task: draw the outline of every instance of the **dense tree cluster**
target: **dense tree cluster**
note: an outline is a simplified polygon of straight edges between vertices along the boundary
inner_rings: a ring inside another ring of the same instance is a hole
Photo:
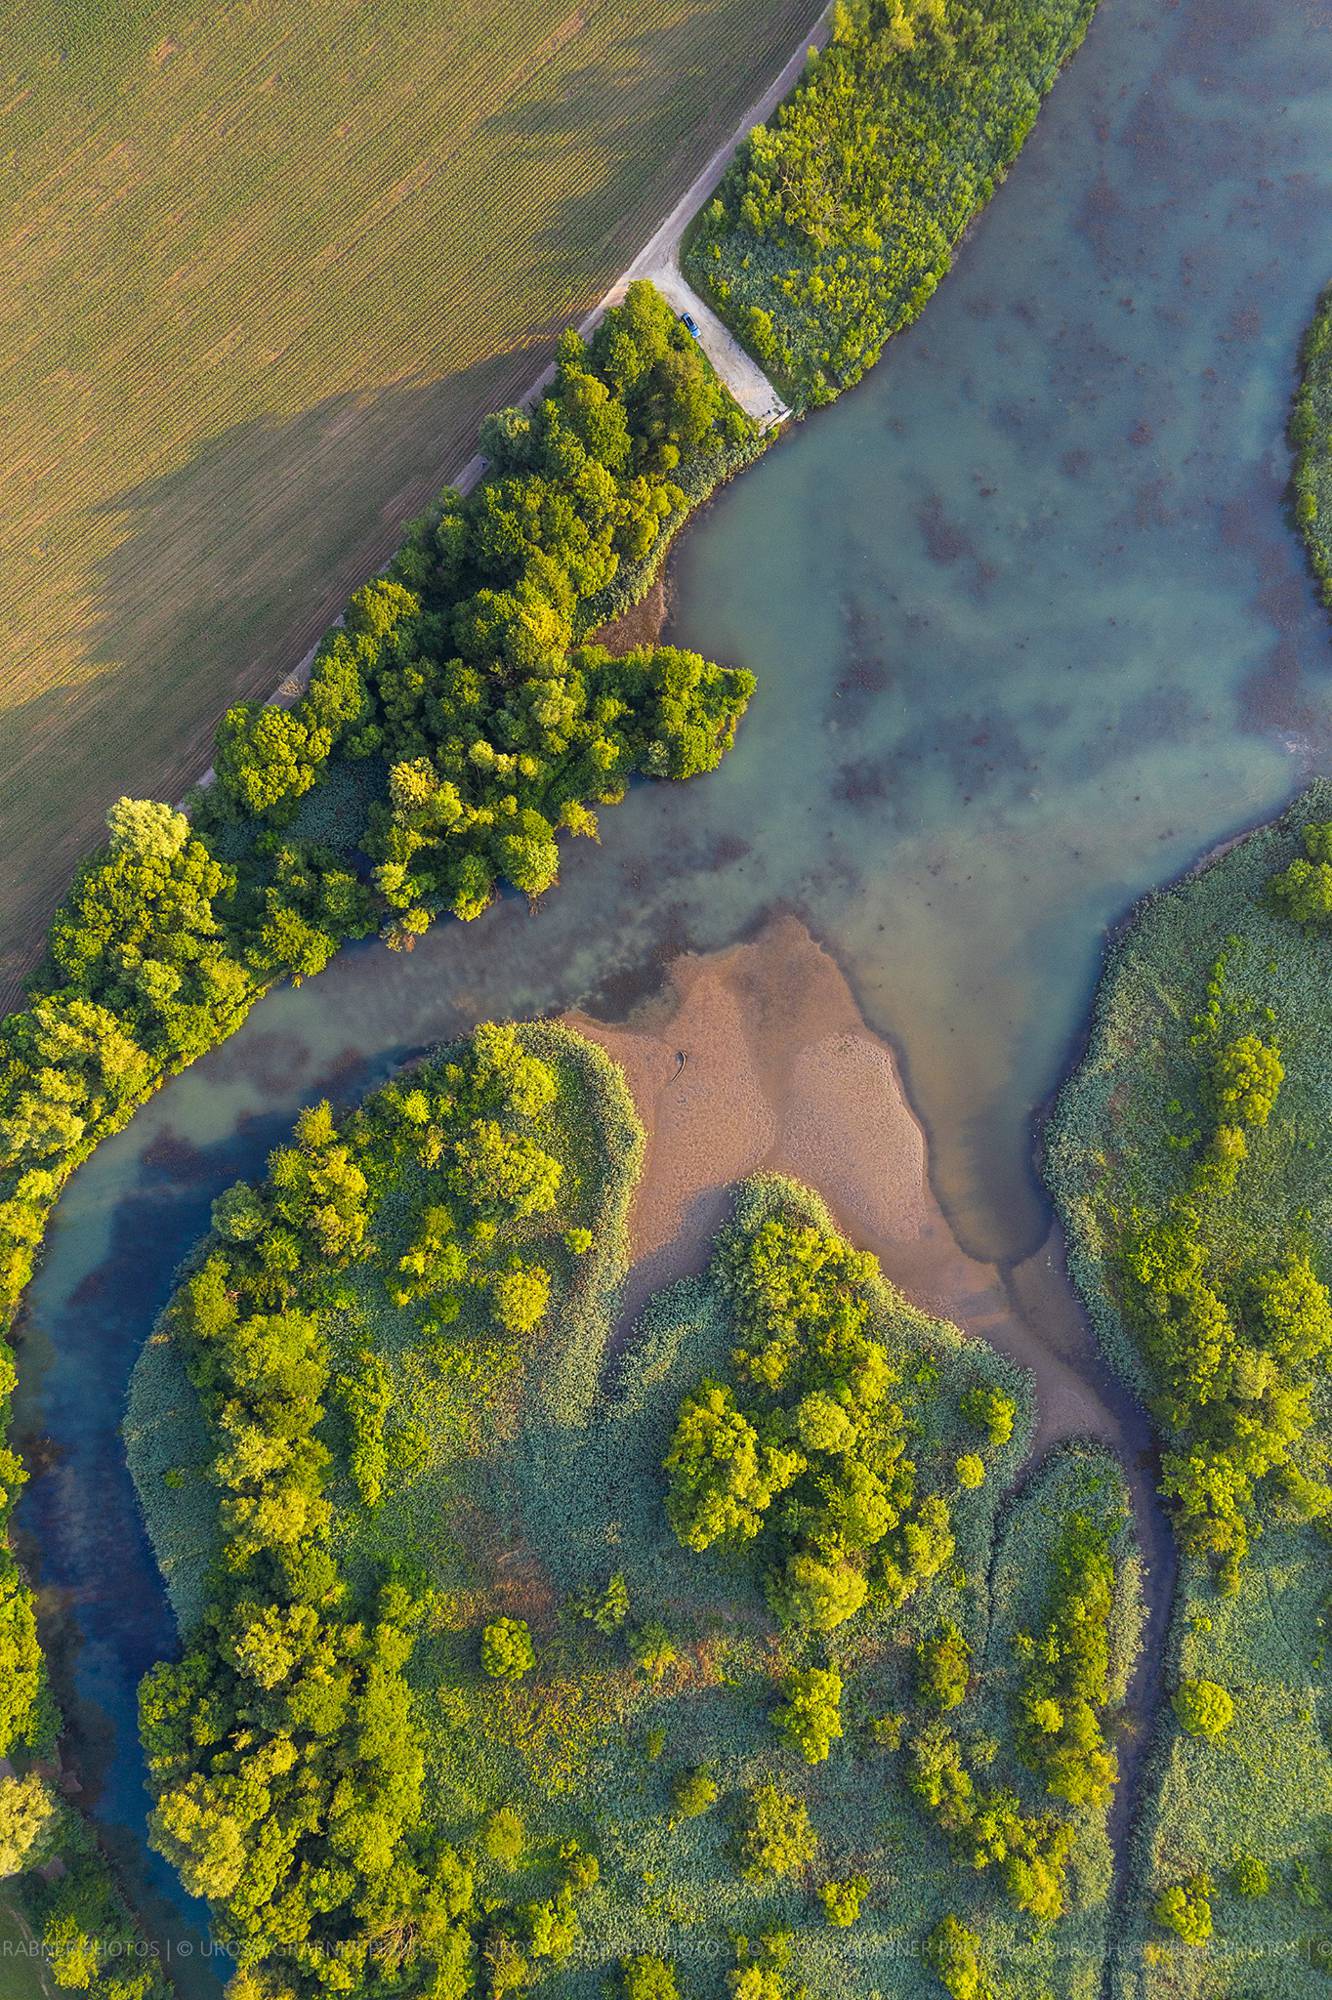
[[[770,1606],[784,1625],[827,1633],[863,1608],[895,1609],[950,1559],[954,1547],[948,1501],[940,1494],[919,1492],[916,1465],[905,1453],[909,1433],[903,1407],[891,1394],[896,1380],[888,1349],[872,1328],[873,1261],[833,1234],[771,1216],[752,1231],[733,1228],[722,1240],[714,1267],[729,1303],[738,1341],[732,1355],[736,1384],[706,1379],[683,1401],[666,1461],[668,1517],[681,1543],[694,1550],[757,1545]]]
[[[429,1332],[457,1316],[465,1295],[501,1329],[513,1321],[505,1286],[540,1267],[515,1247],[515,1231],[552,1211],[563,1171],[542,1140],[558,1096],[556,1073],[505,1028],[481,1028],[459,1051],[422,1066],[375,1095],[339,1130],[324,1105],[302,1115],[294,1144],[274,1152],[264,1186],[237,1188],[217,1204],[213,1239],[175,1297],[167,1320],[220,1444],[211,1472],[219,1493],[222,1546],[207,1614],[182,1662],[158,1666],[143,1683],[140,1722],[156,1795],[152,1834],[192,1892],[212,1902],[221,1935],[242,1965],[241,1993],[271,1999],[324,1992],[466,1995],[482,1968],[494,1994],[517,1989],[535,1965],[564,1957],[579,1932],[574,1903],[590,1871],[570,1861],[554,1898],[515,1910],[479,1888],[477,1858],[428,1834],[423,1735],[405,1671],[431,1599],[390,1575],[353,1590],[333,1554],[325,1417],[338,1386],[317,1306],[338,1302],[342,1271],[367,1264]],[[388,1398],[363,1362],[353,1374],[350,1459],[366,1505],[375,1504],[385,1468],[376,1451]],[[527,1625],[506,1617],[485,1628],[480,1659],[488,1673],[515,1678],[533,1663]]]
[[[683,462],[739,442],[752,430],[661,296],[640,281],[586,344],[570,330],[560,341],[555,385],[532,413],[510,409],[488,419],[481,438],[491,474],[466,500],[452,491],[414,528],[387,575],[355,594],[341,628],[320,647],[307,695],[288,713],[247,703],[231,711],[222,726],[212,811],[284,827],[331,758],[379,758],[389,767],[388,800],[374,809],[367,839],[377,889],[395,916],[391,939],[406,943],[443,910],[468,919],[483,911],[502,879],[535,898],[556,880],[558,832],[596,834],[596,807],[617,802],[634,773],[682,779],[713,768],[730,743],[753,682],[674,648],[641,648],[620,658],[576,643],[624,565],[642,564],[681,519],[689,504],[676,476]]]
[[[1102,1719],[1109,1699],[1110,1642],[1116,1576],[1106,1524],[1087,1513],[1078,1513],[1065,1524],[1053,1550],[1054,1576],[1044,1623],[1038,1632],[1022,1636],[1026,1663],[1019,1702],[1018,1739],[1024,1759],[1044,1780],[1047,1792],[1073,1806],[1108,1804],[1118,1777],[1117,1758],[1107,1743]]]
[[[1095,0],[992,0],[983,9],[966,0],[838,0],[829,47],[811,59],[801,86],[766,125],[756,129],[698,223],[686,266],[763,363],[801,403],[822,403],[851,385],[876,361],[887,339],[922,310],[949,266],[957,240],[1024,143],[1045,92],[1087,28]]]
[[[1180,1532],[1189,1548],[1216,1560],[1230,1589],[1270,1491],[1293,1517],[1313,1518],[1332,1505],[1328,1488],[1297,1462],[1313,1420],[1311,1398],[1332,1341],[1332,1303],[1304,1248],[1291,1246],[1278,1258],[1238,1262],[1215,1224],[1249,1156],[1249,1136],[1267,1125],[1284,1075],[1277,1047],[1251,1032],[1220,1042],[1215,1001],[1194,1038],[1204,1050],[1203,1098],[1213,1122],[1184,1185],[1157,1216],[1131,1218],[1120,1246],[1123,1296],[1149,1365],[1155,1409],[1171,1440],[1164,1456],[1163,1490],[1175,1501]]]
[[[643,648],[619,662],[597,648],[573,649],[624,576],[642,578],[685,513],[703,460],[719,471],[753,433],[662,300],[638,285],[586,348],[572,335],[561,344],[557,386],[532,416],[505,411],[486,426],[493,474],[467,503],[451,495],[414,530],[391,573],[356,594],[341,628],[321,646],[307,695],[291,710],[243,703],[220,729],[213,791],[195,799],[193,820],[157,801],[121,800],[109,813],[109,845],[81,867],[53,923],[30,1006],[0,1023],[0,1320],[8,1318],[30,1276],[51,1206],[70,1171],[166,1077],[230,1033],[270,982],[320,972],[339,945],[389,919],[390,942],[410,942],[439,910],[477,915],[504,879],[535,897],[556,878],[556,832],[596,833],[595,806],[619,800],[632,774],[681,778],[712,769],[729,745],[753,683],[672,648]],[[273,1354],[283,1423],[296,1425],[321,1366],[317,1339],[280,1302],[311,1240],[332,1264],[353,1254],[354,1190],[337,1185],[337,1161],[322,1159],[309,1170],[327,1189],[274,1188],[261,1213],[240,1194],[223,1238],[251,1264],[252,1302],[272,1323],[250,1343]],[[462,1284],[483,1283],[506,1330],[530,1330],[546,1309],[546,1273],[517,1259],[494,1268],[440,1236],[446,1201],[403,1250],[400,1286],[445,1324]],[[31,1596],[6,1545],[0,1552],[0,1756],[50,1729]],[[387,766],[387,794],[366,835],[374,876],[366,883],[352,857],[297,833],[299,803],[335,763]],[[245,1426],[246,1449],[292,1460],[293,1480],[269,1494],[240,1491],[228,1506],[247,1563],[280,1528],[297,1542],[319,1533],[319,1445],[262,1444],[260,1423]],[[367,1503],[420,1452],[408,1427],[384,1433],[382,1385],[370,1363],[331,1385],[355,1437],[354,1472]],[[355,1703],[382,1704],[405,1634],[386,1616],[328,1638],[327,1672]],[[264,1788],[282,1781],[280,1746],[271,1772],[237,1784],[229,1833],[197,1829],[182,1802],[160,1821],[184,1852],[194,1839],[241,1840],[267,1821]],[[480,1132],[454,1163],[455,1180],[491,1177],[496,1202],[515,1163]],[[93,1952],[71,1946],[61,1957],[63,1983],[109,1992]],[[22,1471],[0,1436],[0,1516],[6,1515]],[[215,1855],[201,1873],[225,1883],[229,1868]],[[5,1350],[0,1432],[13,1385]],[[79,1882],[97,1872],[85,1855]]]
[[[1062,1915],[1066,1906],[1066,1876],[1074,1842],[1074,1825],[1051,1812],[1026,1813],[1017,1794],[1008,1787],[983,1785],[969,1766],[961,1742],[941,1719],[923,1726],[910,1743],[908,1785],[921,1806],[949,1839],[957,1854],[979,1872],[994,1865],[999,1870],[1005,1890],[1016,1907],[1039,1919],[1052,1920]]]
[[[1296,921],[1308,925],[1325,925],[1332,920],[1332,822],[1307,823],[1302,830],[1303,856],[1295,858],[1271,879],[1270,890],[1273,901]]]
[[[45,1823],[26,1865],[45,1858],[57,1858],[60,1865],[37,1879],[30,1875],[24,1885],[24,1903],[40,1931],[43,1958],[56,1987],[95,2000],[168,2000],[173,1991],[156,1952],[139,1930],[91,1832],[71,1807],[60,1804]]]

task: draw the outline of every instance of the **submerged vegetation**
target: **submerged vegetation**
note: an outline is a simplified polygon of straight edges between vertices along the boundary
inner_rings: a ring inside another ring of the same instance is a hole
[[[905,0],[837,0],[829,46],[811,59],[802,83],[765,126],[756,128],[693,229],[685,265],[692,277],[797,406],[823,403],[852,385],[877,361],[887,340],[921,312],[949,267],[957,242],[1023,145],[1045,94],[1087,30],[1095,0]]]
[[[1067,1451],[1005,1501],[1031,1426],[1028,1383],[992,1351],[913,1311],[802,1188],[770,1178],[744,1184],[707,1273],[657,1298],[622,1353],[609,1346],[642,1141],[619,1071],[575,1036],[547,1027],[485,1030],[407,1072],[339,1125],[316,1106],[258,1185],[230,1192],[137,1367],[127,1434],[133,1468],[182,1629],[185,1656],[144,1681],[141,1723],[156,1795],[153,1837],[213,1908],[245,1995],[500,1995],[552,1983],[563,1994],[796,1996],[932,1982],[924,1940],[950,1917],[1035,1994],[1064,1950],[1093,1967],[1102,1956],[1110,1871],[1104,1816],[1116,1769],[1104,1740],[1136,1643],[1136,1577],[1122,1476],[1105,1454]]]
[[[1287,814],[1144,907],[1107,968],[1088,1057],[1062,1095],[1049,1138],[1048,1174],[1070,1235],[1071,1261],[1110,1359],[1148,1394],[1165,1442],[1162,1484],[1186,1552],[1168,1659],[1171,1703],[1161,1720],[1134,1863],[1133,1923],[1119,1966],[1126,1991],[1210,1993],[1214,1953],[1271,1996],[1320,1991],[1332,1953],[1332,1852],[1327,1839],[1327,1576],[1332,1428],[1327,1359],[1332,1333],[1327,1246],[1332,1230],[1332,1034],[1328,1006],[1332,945],[1321,881],[1332,836],[1332,788],[1320,780]]]

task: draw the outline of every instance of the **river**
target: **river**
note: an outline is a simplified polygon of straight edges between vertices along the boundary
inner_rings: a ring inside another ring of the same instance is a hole
[[[785,439],[706,511],[676,553],[672,637],[756,671],[760,688],[734,754],[718,775],[688,788],[642,787],[604,820],[604,845],[580,843],[536,918],[511,897],[475,926],[441,925],[406,959],[374,945],[348,950],[321,979],[263,1002],[240,1035],[172,1085],[79,1173],[61,1203],[22,1324],[20,1429],[44,1443],[19,1524],[39,1553],[48,1631],[59,1631],[97,1808],[135,1876],[182,1907],[167,1870],[142,1858],[144,1799],[133,1717],[136,1679],[173,1639],[116,1431],[137,1349],[217,1191],[259,1166],[302,1102],[326,1091],[344,1102],[411,1052],[485,1018],[583,1007],[611,1017],[654,991],[675,952],[727,946],[782,909],[797,912],[840,962],[870,1025],[893,1041],[929,1139],[933,1187],[965,1249],[1006,1269],[1042,1243],[1050,1218],[1032,1167],[1031,1127],[1082,1035],[1106,930],[1142,892],[1281,803],[1332,747],[1332,653],[1282,502],[1289,463],[1282,436],[1300,334],[1332,269],[1332,22],[1323,0],[1104,0],[1087,42],[930,309],[859,389]]]

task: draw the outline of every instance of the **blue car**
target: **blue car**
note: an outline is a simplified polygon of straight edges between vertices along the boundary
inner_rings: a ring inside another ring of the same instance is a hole
[[[685,311],[679,314],[681,322],[691,336],[697,340],[701,340],[701,333],[698,324],[689,312]]]

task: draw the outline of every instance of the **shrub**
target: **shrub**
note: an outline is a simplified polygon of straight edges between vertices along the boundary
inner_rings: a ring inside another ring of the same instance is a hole
[[[928,1936],[925,1947],[926,1962],[954,2000],[993,2000],[991,1987],[982,1970],[979,1936],[950,1913],[938,1923]]]
[[[657,1955],[643,1954],[622,1961],[621,1969],[623,1984],[624,2000],[680,2000],[679,1989],[673,1964]]]
[[[840,1712],[842,1679],[835,1669],[811,1668],[790,1676],[787,1698],[773,1713],[774,1725],[811,1766],[824,1761],[834,1740],[841,1738],[843,1729]]]
[[[814,1860],[818,1844],[804,1801],[769,1782],[754,1787],[749,1794],[740,1838],[744,1874],[756,1882],[771,1876],[789,1876],[799,1873]]]
[[[481,1664],[485,1673],[493,1678],[516,1680],[526,1675],[535,1666],[535,1650],[526,1621],[502,1616],[485,1626],[481,1640]]]
[[[1175,1933],[1187,1944],[1201,1948],[1212,1937],[1211,1880],[1205,1873],[1199,1873],[1183,1882],[1172,1885],[1161,1892],[1154,1906],[1154,1916],[1159,1924]]]
[[[603,1591],[592,1596],[582,1606],[583,1614],[603,1635],[610,1636],[622,1627],[628,1615],[630,1606],[627,1583],[623,1572],[615,1572],[609,1580]]]
[[[821,1885],[818,1891],[828,1924],[835,1928],[847,1928],[854,1924],[860,1916],[863,1901],[869,1890],[869,1880],[862,1875],[838,1880],[831,1880]]]
[[[526,1848],[526,1829],[521,1814],[513,1807],[501,1807],[491,1814],[485,1825],[483,1836],[483,1847],[487,1856],[501,1866],[510,1869],[515,1866]]]
[[[957,1707],[965,1697],[970,1679],[970,1652],[960,1628],[951,1620],[942,1621],[935,1635],[917,1645],[917,1691],[920,1699],[941,1712]]]
[[[1270,1872],[1265,1862],[1250,1854],[1238,1854],[1233,1865],[1233,1880],[1235,1891],[1241,1897],[1256,1899],[1267,1895],[1270,1888]]]
[[[631,1655],[640,1669],[654,1685],[659,1684],[671,1666],[677,1662],[679,1653],[665,1625],[657,1620],[651,1620],[631,1632],[628,1641]]]
[[[1181,1682],[1173,1698],[1173,1707],[1180,1724],[1189,1735],[1216,1741],[1231,1724],[1234,1714],[1234,1703],[1228,1691],[1214,1682],[1201,1679],[1189,1679]]]
[[[699,1766],[678,1774],[672,1790],[674,1817],[678,1820],[688,1820],[702,1816],[714,1806],[719,1796],[719,1789],[715,1778],[706,1766]]]

